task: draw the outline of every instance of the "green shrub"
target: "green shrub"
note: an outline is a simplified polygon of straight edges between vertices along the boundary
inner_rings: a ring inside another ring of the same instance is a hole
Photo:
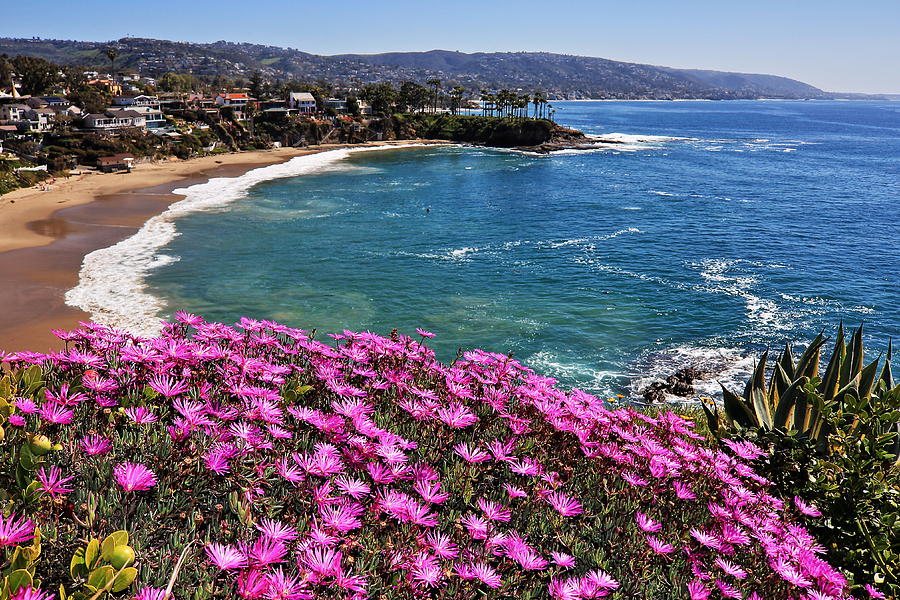
[[[820,352],[825,340],[820,334],[795,364],[788,346],[772,369],[768,387],[765,380],[766,358],[764,354],[742,397],[724,388],[724,419],[715,408],[705,407],[711,430],[726,438],[749,440],[770,450],[755,466],[758,472],[772,481],[783,498],[798,497],[815,505],[826,517],[811,529],[827,550],[830,562],[846,571],[855,585],[879,583],[882,590],[896,597],[900,592],[900,385],[895,386],[890,365],[892,349],[889,344],[883,364],[879,370],[880,357],[865,366],[862,327],[855,331],[848,345],[841,326],[830,360],[822,376],[819,372]]]

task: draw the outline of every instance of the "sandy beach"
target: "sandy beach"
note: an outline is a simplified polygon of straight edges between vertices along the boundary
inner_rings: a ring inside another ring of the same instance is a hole
[[[232,153],[182,160],[138,164],[131,173],[104,174],[93,172],[58,180],[50,189],[30,188],[17,190],[0,197],[0,303],[0,349],[45,351],[62,347],[62,343],[51,333],[51,329],[69,329],[77,327],[79,321],[89,319],[89,315],[64,304],[64,293],[76,285],[83,257],[96,249],[110,246],[134,234],[147,219],[162,212],[172,203],[182,198],[171,191],[219,177],[236,177],[254,168],[283,162],[295,157],[339,148],[407,144],[410,140],[348,145],[339,144]]]

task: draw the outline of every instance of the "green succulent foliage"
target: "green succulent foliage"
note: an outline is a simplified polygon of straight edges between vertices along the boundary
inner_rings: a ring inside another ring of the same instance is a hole
[[[36,529],[34,538],[29,546],[17,546],[8,551],[7,558],[4,567],[0,573],[0,600],[7,600],[18,591],[20,587],[38,587],[40,582],[36,578],[36,565],[41,553],[41,536],[40,529]]]
[[[835,412],[870,414],[872,404],[894,388],[891,366],[892,348],[890,342],[883,366],[879,372],[880,357],[868,364],[864,364],[863,327],[856,328],[848,344],[842,324],[824,372],[820,375],[821,351],[827,339],[820,333],[796,362],[789,343],[773,365],[767,383],[768,350],[759,360],[741,396],[722,385],[725,423],[730,429],[774,430],[810,438],[819,450],[831,452],[827,440],[835,431],[831,421]],[[900,426],[886,423],[887,427],[875,435],[893,435],[894,444],[889,448],[892,454],[900,456]],[[711,431],[719,431],[723,423],[715,405],[703,404]],[[860,423],[857,418],[851,427],[856,428]]]
[[[87,545],[76,550],[71,560],[69,570],[76,590],[68,593],[61,586],[60,593],[60,600],[98,600],[108,594],[117,594],[126,590],[132,585],[138,574],[138,570],[131,566],[135,560],[135,551],[128,545],[129,537],[127,531],[116,531],[101,541],[93,537]]]
[[[796,495],[816,505],[824,515],[809,526],[828,552],[828,561],[844,569],[851,581],[858,586],[873,583],[890,596],[900,597],[900,386],[894,383],[891,364],[893,350],[890,342],[882,362],[880,357],[866,364],[861,326],[848,339],[840,326],[832,352],[822,372],[821,352],[826,340],[820,333],[797,361],[788,345],[772,366],[767,365],[768,352],[762,356],[741,396],[723,387],[723,416],[715,406],[703,405],[710,429],[719,437],[751,440],[770,452],[756,462],[756,471],[773,482],[776,491],[788,501]]]

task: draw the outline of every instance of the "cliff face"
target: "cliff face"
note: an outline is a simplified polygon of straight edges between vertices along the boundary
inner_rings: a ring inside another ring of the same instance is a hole
[[[400,115],[384,120],[383,125],[387,133],[398,138],[416,138],[437,139],[488,146],[507,148],[515,148],[543,153],[564,148],[580,147],[590,142],[580,131],[564,128],[548,120],[496,118],[475,116],[411,114],[413,115]]]

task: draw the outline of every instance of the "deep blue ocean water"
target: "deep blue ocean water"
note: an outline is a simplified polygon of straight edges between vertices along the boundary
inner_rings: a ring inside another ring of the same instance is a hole
[[[547,156],[466,147],[420,148],[358,153],[309,174],[260,182],[229,204],[179,217],[175,222],[179,235],[160,251],[179,260],[152,270],[146,288],[165,303],[167,313],[181,308],[229,323],[244,314],[323,332],[369,329],[384,334],[422,327],[438,334],[431,343],[446,361],[462,347],[512,353],[542,373],[597,393],[628,393],[680,366],[699,363],[715,369],[704,389],[715,391],[715,378],[736,383],[764,347],[809,341],[818,331],[865,322],[873,349],[900,333],[900,103],[736,101],[728,102],[556,102],[558,122],[625,143]]]

